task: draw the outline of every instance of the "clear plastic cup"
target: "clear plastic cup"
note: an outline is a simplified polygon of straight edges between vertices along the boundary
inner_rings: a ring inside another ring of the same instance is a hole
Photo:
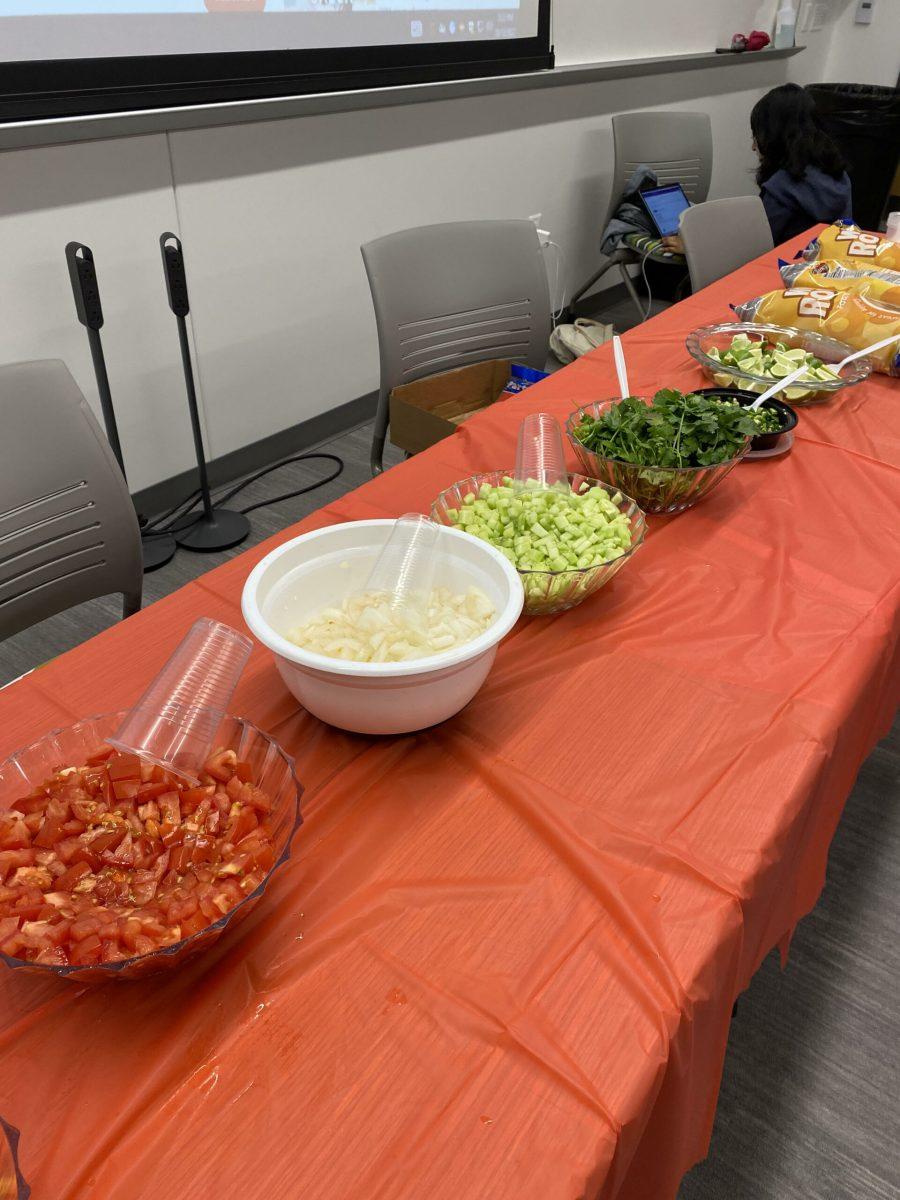
[[[561,428],[555,416],[548,413],[533,413],[524,418],[519,429],[514,480],[518,486],[569,487]]]
[[[226,625],[208,618],[197,620],[109,742],[120,749],[134,753],[170,770],[194,780],[213,748],[213,742],[253,647],[250,639]]]
[[[388,594],[392,611],[414,613],[426,610],[433,589],[442,527],[421,513],[408,513],[396,520],[388,540],[374,564],[363,591]]]

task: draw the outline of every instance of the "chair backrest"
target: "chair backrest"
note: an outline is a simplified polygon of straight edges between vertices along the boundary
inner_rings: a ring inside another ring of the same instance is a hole
[[[361,246],[374,304],[380,351],[382,397],[402,383],[485,360],[507,358],[540,369],[545,365],[551,324],[550,298],[546,270],[534,223],[522,220],[487,220],[433,225],[397,232]]]
[[[753,195],[716,200],[694,206],[682,213],[679,228],[684,245],[693,292],[698,291],[773,248],[773,237],[762,201]]]
[[[694,203],[705,202],[710,186],[713,150],[710,118],[707,113],[696,111],[647,111],[613,115],[612,120],[615,159],[613,183],[606,224],[618,207],[627,180],[636,168],[643,164],[655,170],[659,186],[680,182],[688,198]]]
[[[61,361],[48,360],[0,366],[0,638],[4,638],[84,600],[119,591],[140,602],[143,569],[139,527],[128,489],[107,441],[72,376]]]

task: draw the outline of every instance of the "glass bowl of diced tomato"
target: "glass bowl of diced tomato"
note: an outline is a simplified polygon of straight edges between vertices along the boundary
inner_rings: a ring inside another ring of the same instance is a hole
[[[88,718],[51,732],[0,763],[0,957],[11,968],[93,982],[109,978],[133,979],[171,968],[204,949],[253,910],[274,874],[289,858],[294,835],[301,822],[299,785],[292,760],[271,738],[245,719],[224,716],[213,744],[217,747],[191,780],[106,744],[125,716],[122,712]]]

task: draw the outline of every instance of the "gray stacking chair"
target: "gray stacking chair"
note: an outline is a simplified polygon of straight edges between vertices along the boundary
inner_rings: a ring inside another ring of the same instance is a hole
[[[115,592],[124,593],[124,617],[140,609],[143,575],[140,530],[129,492],[108,443],[72,376],[61,361],[47,360],[0,366],[0,640],[82,601]]]
[[[711,201],[693,207],[681,214],[680,233],[684,244],[693,292],[698,291],[773,248],[774,242],[763,203],[758,196],[742,196]]]
[[[619,206],[624,188],[633,171],[643,163],[656,172],[659,186],[680,182],[690,202],[697,204],[706,200],[710,186],[712,163],[712,140],[710,118],[706,112],[647,111],[613,115],[612,120],[614,151],[614,172],[608,207],[601,229],[601,234]],[[609,255],[602,255],[600,267],[573,295],[569,303],[570,308],[593,287],[611,267],[618,266],[624,283],[641,319],[644,320],[644,307],[628,272],[628,266],[640,264],[641,256],[626,246]]]
[[[374,304],[380,355],[380,387],[371,455],[372,475],[383,470],[383,451],[389,420],[389,395],[394,387],[423,377],[491,359],[510,359],[541,370],[545,366],[551,325],[551,306],[546,270],[534,223],[524,220],[489,220],[433,225],[407,230],[371,241],[361,247]]]

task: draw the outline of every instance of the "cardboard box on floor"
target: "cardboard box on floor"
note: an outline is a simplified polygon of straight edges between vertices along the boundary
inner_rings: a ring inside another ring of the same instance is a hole
[[[488,407],[499,399],[510,380],[511,362],[507,360],[491,360],[428,377],[395,388],[390,394],[390,441],[407,453],[417,453],[451,435],[462,422],[475,413]]]

